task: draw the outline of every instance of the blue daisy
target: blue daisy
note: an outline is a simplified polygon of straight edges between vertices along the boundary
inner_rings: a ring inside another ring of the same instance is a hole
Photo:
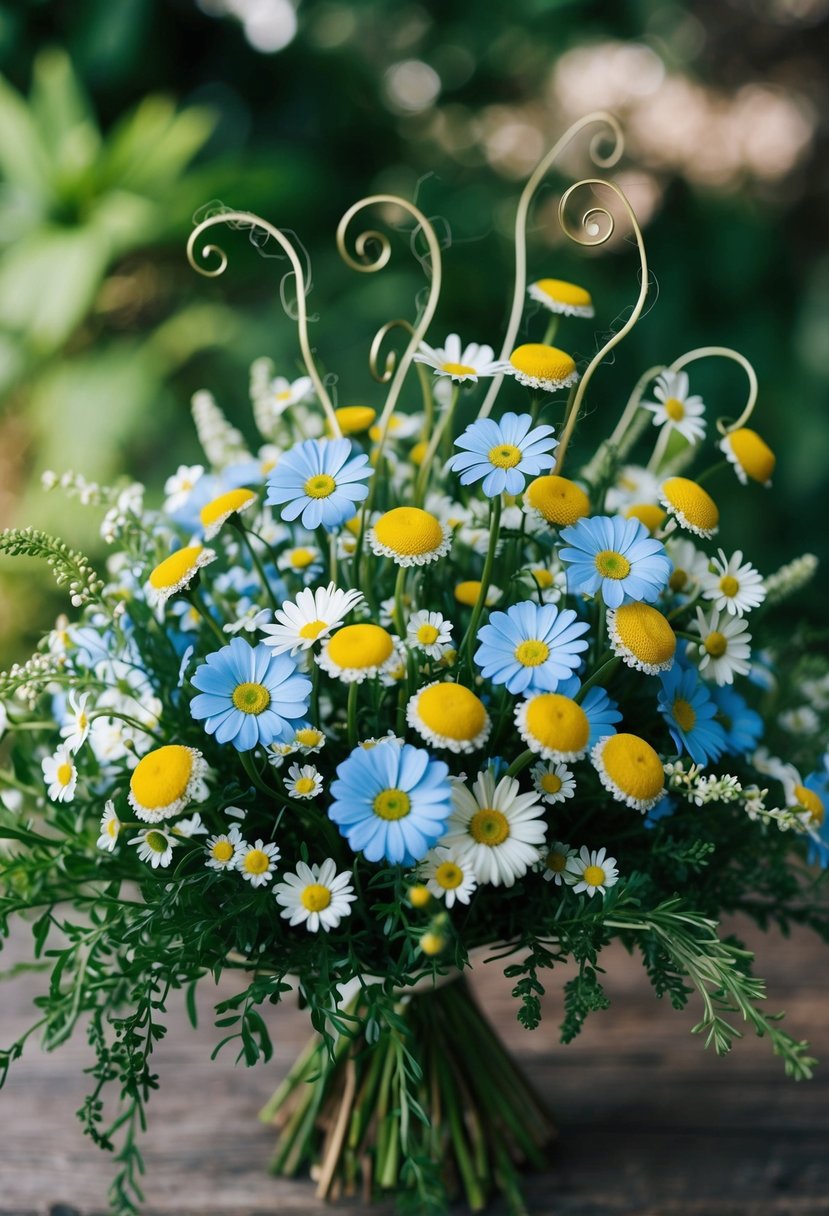
[[[717,708],[717,717],[724,729],[726,741],[724,752],[739,757],[748,756],[756,750],[764,733],[764,723],[760,714],[748,706],[746,699],[730,685],[709,685],[708,690]]]
[[[580,665],[582,652],[588,648],[588,643],[582,636],[589,631],[589,624],[578,620],[575,612],[569,609],[560,610],[554,605],[525,601],[512,606],[505,612],[494,612],[478,633],[479,645],[474,657],[484,676],[495,684],[505,684],[511,694],[556,691],[561,682],[568,680]]]
[[[652,538],[647,529],[639,520],[621,517],[600,516],[581,520],[561,531],[561,539],[569,546],[559,550],[559,558],[568,563],[567,584],[568,592],[595,595],[600,591],[607,608],[617,608],[623,603],[633,601],[654,602],[667,584],[673,567],[662,543]]]
[[[191,682],[200,692],[190,703],[191,715],[197,720],[204,720],[204,729],[222,744],[231,742],[238,751],[247,751],[260,744],[266,746],[274,742],[286,742],[293,737],[297,722],[306,719],[312,686],[310,681],[297,673],[296,663],[286,655],[275,656],[264,643],[252,648],[244,639],[234,638],[228,645],[213,653],[196,669]]]
[[[724,728],[716,719],[717,707],[706,686],[700,679],[696,668],[676,665],[660,676],[661,688],[658,697],[658,708],[665,720],[678,752],[686,751],[694,763],[703,766],[718,759],[726,749],[727,740]]]
[[[590,730],[588,748],[592,748],[599,740],[616,733],[616,723],[621,721],[623,715],[619,712],[617,704],[602,687],[595,686],[589,690],[580,704],[588,719]]]
[[[817,864],[823,869],[829,868],[829,816],[824,814],[823,819],[809,834],[807,861],[811,864]],[[817,796],[825,808],[829,803],[829,751],[824,757],[824,769],[813,772],[804,781],[805,787]]]
[[[468,485],[483,478],[483,494],[492,499],[504,492],[515,495],[524,490],[526,476],[535,476],[550,467],[550,455],[559,444],[553,437],[553,428],[547,424],[532,428],[532,415],[507,412],[498,424],[491,418],[477,419],[455,441],[454,446],[463,450],[449,459],[445,468],[460,474],[461,485]]]
[[[302,525],[311,531],[321,525],[329,530],[339,527],[356,514],[357,504],[366,498],[369,491],[365,482],[373,475],[368,456],[362,453],[353,456],[353,447],[349,439],[309,439],[296,444],[282,456],[269,478],[265,504],[284,505],[280,516],[290,522],[301,515]]]
[[[362,852],[368,861],[377,862],[383,859],[391,863],[410,865],[423,858],[444,833],[452,805],[448,766],[443,761],[434,760],[426,750],[389,740],[381,742],[369,749],[358,747],[337,767],[337,778],[331,785],[332,802],[327,812],[355,853]]]

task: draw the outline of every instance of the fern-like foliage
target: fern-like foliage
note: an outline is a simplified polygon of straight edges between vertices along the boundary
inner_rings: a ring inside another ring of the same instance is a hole
[[[101,592],[104,585],[89,561],[84,555],[44,532],[32,528],[20,529],[9,528],[0,533],[0,553],[12,556],[27,556],[44,560],[51,569],[58,586],[67,586],[73,606],[78,607],[101,602]]]

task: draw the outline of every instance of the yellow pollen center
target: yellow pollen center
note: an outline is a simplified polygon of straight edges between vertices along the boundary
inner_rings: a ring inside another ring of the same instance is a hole
[[[669,587],[674,592],[679,592],[685,587],[689,579],[687,572],[683,569],[675,568],[669,579]]]
[[[292,566],[299,569],[305,569],[317,559],[317,552],[309,548],[300,547],[290,551],[288,555]]]
[[[625,579],[629,574],[631,568],[629,562],[622,554],[612,550],[603,550],[595,555],[595,567],[602,577],[617,580]]]
[[[364,406],[347,406],[336,409],[335,413],[343,435],[356,434],[367,430],[374,422],[376,418],[376,412],[373,408]]]
[[[509,823],[505,815],[499,810],[488,808],[484,808],[475,813],[472,817],[469,824],[469,831],[474,840],[478,843],[493,847],[500,845],[509,837],[510,833]]]
[[[307,885],[303,890],[301,897],[301,901],[305,909],[311,912],[320,912],[329,906],[331,902],[331,893],[328,887],[317,883]]]
[[[439,631],[433,624],[425,623],[418,628],[416,636],[418,642],[427,645],[433,645],[439,636]]]
[[[540,589],[547,589],[552,586],[554,580],[551,572],[543,568],[535,568],[531,570],[532,577]]]
[[[305,494],[310,497],[315,499],[328,498],[336,489],[336,483],[333,477],[328,474],[321,473],[313,476],[306,481],[304,485]]]
[[[244,713],[258,715],[268,708],[271,700],[270,694],[264,686],[258,683],[244,682],[236,686],[232,695],[232,701],[235,707]]]
[[[575,364],[571,356],[557,348],[543,344],[530,343],[522,345],[515,349],[510,356],[510,362],[515,369],[530,378],[558,383],[568,379],[575,370]]]
[[[561,280],[546,278],[536,281],[533,285],[553,300],[560,303],[580,307],[588,307],[593,303],[590,293],[582,287]]]
[[[81,711],[77,717],[77,725],[80,730],[85,730],[89,723],[88,717],[84,711]]]
[[[288,400],[291,398],[292,394],[291,390],[283,390],[275,394],[275,400],[279,402]]]
[[[235,850],[233,845],[229,841],[224,840],[215,842],[211,850],[211,854],[214,859],[220,862],[225,863],[231,859]]]
[[[107,834],[112,838],[116,837],[118,833],[120,825],[119,821],[114,818],[107,822],[106,829]]]
[[[555,873],[561,873],[566,869],[567,858],[566,854],[556,851],[552,851],[547,854],[545,865],[546,864],[547,869]]]
[[[305,747],[316,746],[321,742],[323,737],[321,732],[312,728],[302,728],[296,731],[295,739],[298,744]]]
[[[719,585],[720,589],[725,596],[731,598],[737,595],[739,591],[739,583],[737,579],[730,575],[725,575],[720,580]]]
[[[594,865],[589,865],[585,867],[582,877],[584,881],[591,887],[597,887],[604,884],[606,876],[604,869],[602,867]]]
[[[254,501],[256,495],[248,489],[235,489],[219,496],[204,506],[200,512],[200,519],[203,525],[208,527],[228,515],[245,507]]]
[[[249,873],[257,875],[265,873],[270,869],[270,860],[267,854],[263,850],[251,849],[245,855],[243,863],[245,870]]]
[[[579,753],[587,746],[590,731],[589,722],[583,708],[571,699],[556,693],[545,693],[534,697],[527,707],[526,724],[529,734],[544,747],[564,753]]]
[[[555,773],[545,773],[541,779],[540,784],[543,791],[548,794],[556,794],[562,789],[562,779]]]
[[[713,499],[702,487],[687,478],[679,477],[672,477],[665,482],[662,488],[666,501],[692,526],[706,532],[712,532],[717,528],[719,521],[719,511]]]
[[[636,602],[618,607],[613,618],[615,635],[623,647],[642,663],[652,666],[662,666],[668,663],[675,654],[676,646],[676,636],[667,618],[654,607]]]
[[[674,421],[679,421],[683,419],[685,415],[685,407],[678,399],[671,397],[664,402],[664,409],[667,417]]]
[[[402,556],[419,556],[433,551],[439,548],[443,540],[443,529],[434,515],[419,508],[411,507],[399,507],[386,512],[377,522],[374,528],[374,536],[380,544]]]
[[[808,812],[812,821],[816,826],[820,826],[823,822],[825,814],[825,809],[822,801],[816,793],[803,785],[797,784],[794,791],[799,806]]]
[[[478,374],[476,368],[459,363],[449,362],[441,364],[441,370],[447,373],[451,376],[467,376],[471,375],[475,376]]]
[[[184,547],[174,552],[153,569],[149,577],[149,581],[152,587],[158,590],[162,590],[179,585],[190,574],[194,574],[197,568],[196,562],[202,551],[202,545]]]
[[[680,697],[675,699],[672,708],[672,714],[677,724],[682,731],[687,733],[693,730],[697,719],[697,714],[689,702],[685,699]]]
[[[773,452],[757,433],[747,428],[741,428],[730,433],[727,441],[733,453],[748,478],[764,484],[770,480],[775,468],[776,458]]]
[[[485,729],[487,716],[483,703],[473,692],[461,685],[452,683],[439,683],[426,688],[420,695],[417,704],[418,715],[427,728],[439,736],[459,741],[472,741]]]
[[[161,854],[165,852],[168,846],[167,838],[162,833],[155,831],[148,831],[144,839],[147,845],[155,852]]]
[[[328,623],[319,619],[303,624],[299,631],[299,636],[304,639],[309,640],[315,640],[328,627]]]
[[[438,885],[446,890],[454,890],[462,884],[463,880],[463,872],[455,863],[446,861],[442,863],[436,868],[434,877]]]
[[[410,813],[411,807],[410,798],[406,792],[397,788],[384,789],[376,795],[373,802],[374,813],[380,818],[389,821],[394,821],[404,818]]]
[[[191,778],[193,767],[193,756],[190,749],[181,745],[167,745],[150,752],[141,759],[133,772],[130,782],[130,789],[138,805],[149,810],[166,807],[184,796]]]
[[[726,653],[728,646],[728,642],[726,636],[722,633],[718,631],[712,631],[706,638],[704,642],[704,647],[708,655],[714,658],[720,658]]]
[[[560,527],[576,523],[581,518],[589,514],[590,506],[587,494],[575,482],[560,476],[551,474],[538,477],[529,484],[526,491],[528,504],[540,513],[549,522]]]
[[[522,666],[534,667],[543,664],[549,656],[549,647],[542,640],[528,640],[521,643],[514,651],[514,657]]]
[[[658,796],[664,788],[664,773],[662,764],[656,751],[644,740],[632,734],[621,733],[609,738],[601,751],[601,764],[613,784],[627,796],[638,800],[649,801]]]
[[[315,789],[316,785],[315,779],[307,776],[301,776],[296,781],[294,787],[296,794],[305,795],[312,793]]]
[[[346,626],[338,630],[330,639],[327,652],[332,661],[341,669],[363,669],[382,666],[393,654],[393,641],[391,635],[383,628],[374,624],[367,623]]]
[[[59,783],[64,786],[69,785],[71,782],[73,774],[73,768],[71,764],[63,763],[57,769],[56,776]]]
[[[521,450],[516,445],[508,444],[502,444],[494,447],[489,451],[488,456],[490,462],[498,468],[507,469],[513,468],[520,463],[522,456]]]

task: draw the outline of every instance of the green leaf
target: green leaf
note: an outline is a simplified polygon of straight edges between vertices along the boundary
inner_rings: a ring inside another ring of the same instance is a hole
[[[47,355],[63,344],[89,310],[110,256],[109,244],[96,233],[80,229],[43,227],[19,240],[0,260],[0,326],[19,333],[33,352]]]
[[[0,173],[9,182],[27,191],[34,199],[45,200],[51,198],[51,167],[49,157],[33,116],[24,99],[0,76]]]

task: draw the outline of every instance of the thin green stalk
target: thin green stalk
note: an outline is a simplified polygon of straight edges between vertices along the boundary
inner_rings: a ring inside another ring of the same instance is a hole
[[[532,750],[527,749],[518,756],[508,768],[506,775],[512,777],[516,777],[530,763],[535,759],[535,754]]]
[[[358,681],[352,681],[349,685],[347,699],[347,735],[350,748],[356,747],[358,740],[357,707],[358,693]]]
[[[394,620],[398,635],[402,639],[406,637],[405,614],[405,587],[408,571],[408,567],[400,564],[396,577],[394,591]]]
[[[256,768],[252,752],[238,752],[242,765],[255,787],[270,798],[274,798],[275,794],[274,789],[265,784]]]
[[[466,653],[468,667],[472,670],[472,654],[477,636],[478,625],[486,600],[491,580],[500,530],[501,506],[501,494],[492,499],[490,507],[490,532],[488,549],[477,600],[473,610],[471,619],[459,651],[460,656]]]
[[[551,313],[542,341],[543,345],[552,345],[557,332],[560,321],[560,314],[555,313]]]
[[[193,605],[223,647],[228,644],[228,639],[209,611],[199,590],[192,586],[182,593]]]
[[[269,583],[264,567],[252,541],[241,519],[234,515],[228,522],[234,529],[240,537],[250,556],[255,569],[259,577],[262,587],[270,602],[271,606],[275,611],[278,607],[278,602]]]
[[[453,417],[459,395],[459,390],[458,386],[453,386],[453,393],[448,406],[435,427],[430,439],[416,479],[415,488],[415,505],[421,505],[425,497],[425,492],[432,463],[443,436]]]
[[[581,702],[586,694],[590,689],[601,681],[609,677],[618,666],[621,661],[620,657],[607,653],[602,659],[598,668],[590,678],[582,684],[574,698],[577,703]]]
[[[729,462],[726,460],[721,460],[710,466],[695,478],[697,484],[701,484],[712,477],[721,470],[728,467]]]

